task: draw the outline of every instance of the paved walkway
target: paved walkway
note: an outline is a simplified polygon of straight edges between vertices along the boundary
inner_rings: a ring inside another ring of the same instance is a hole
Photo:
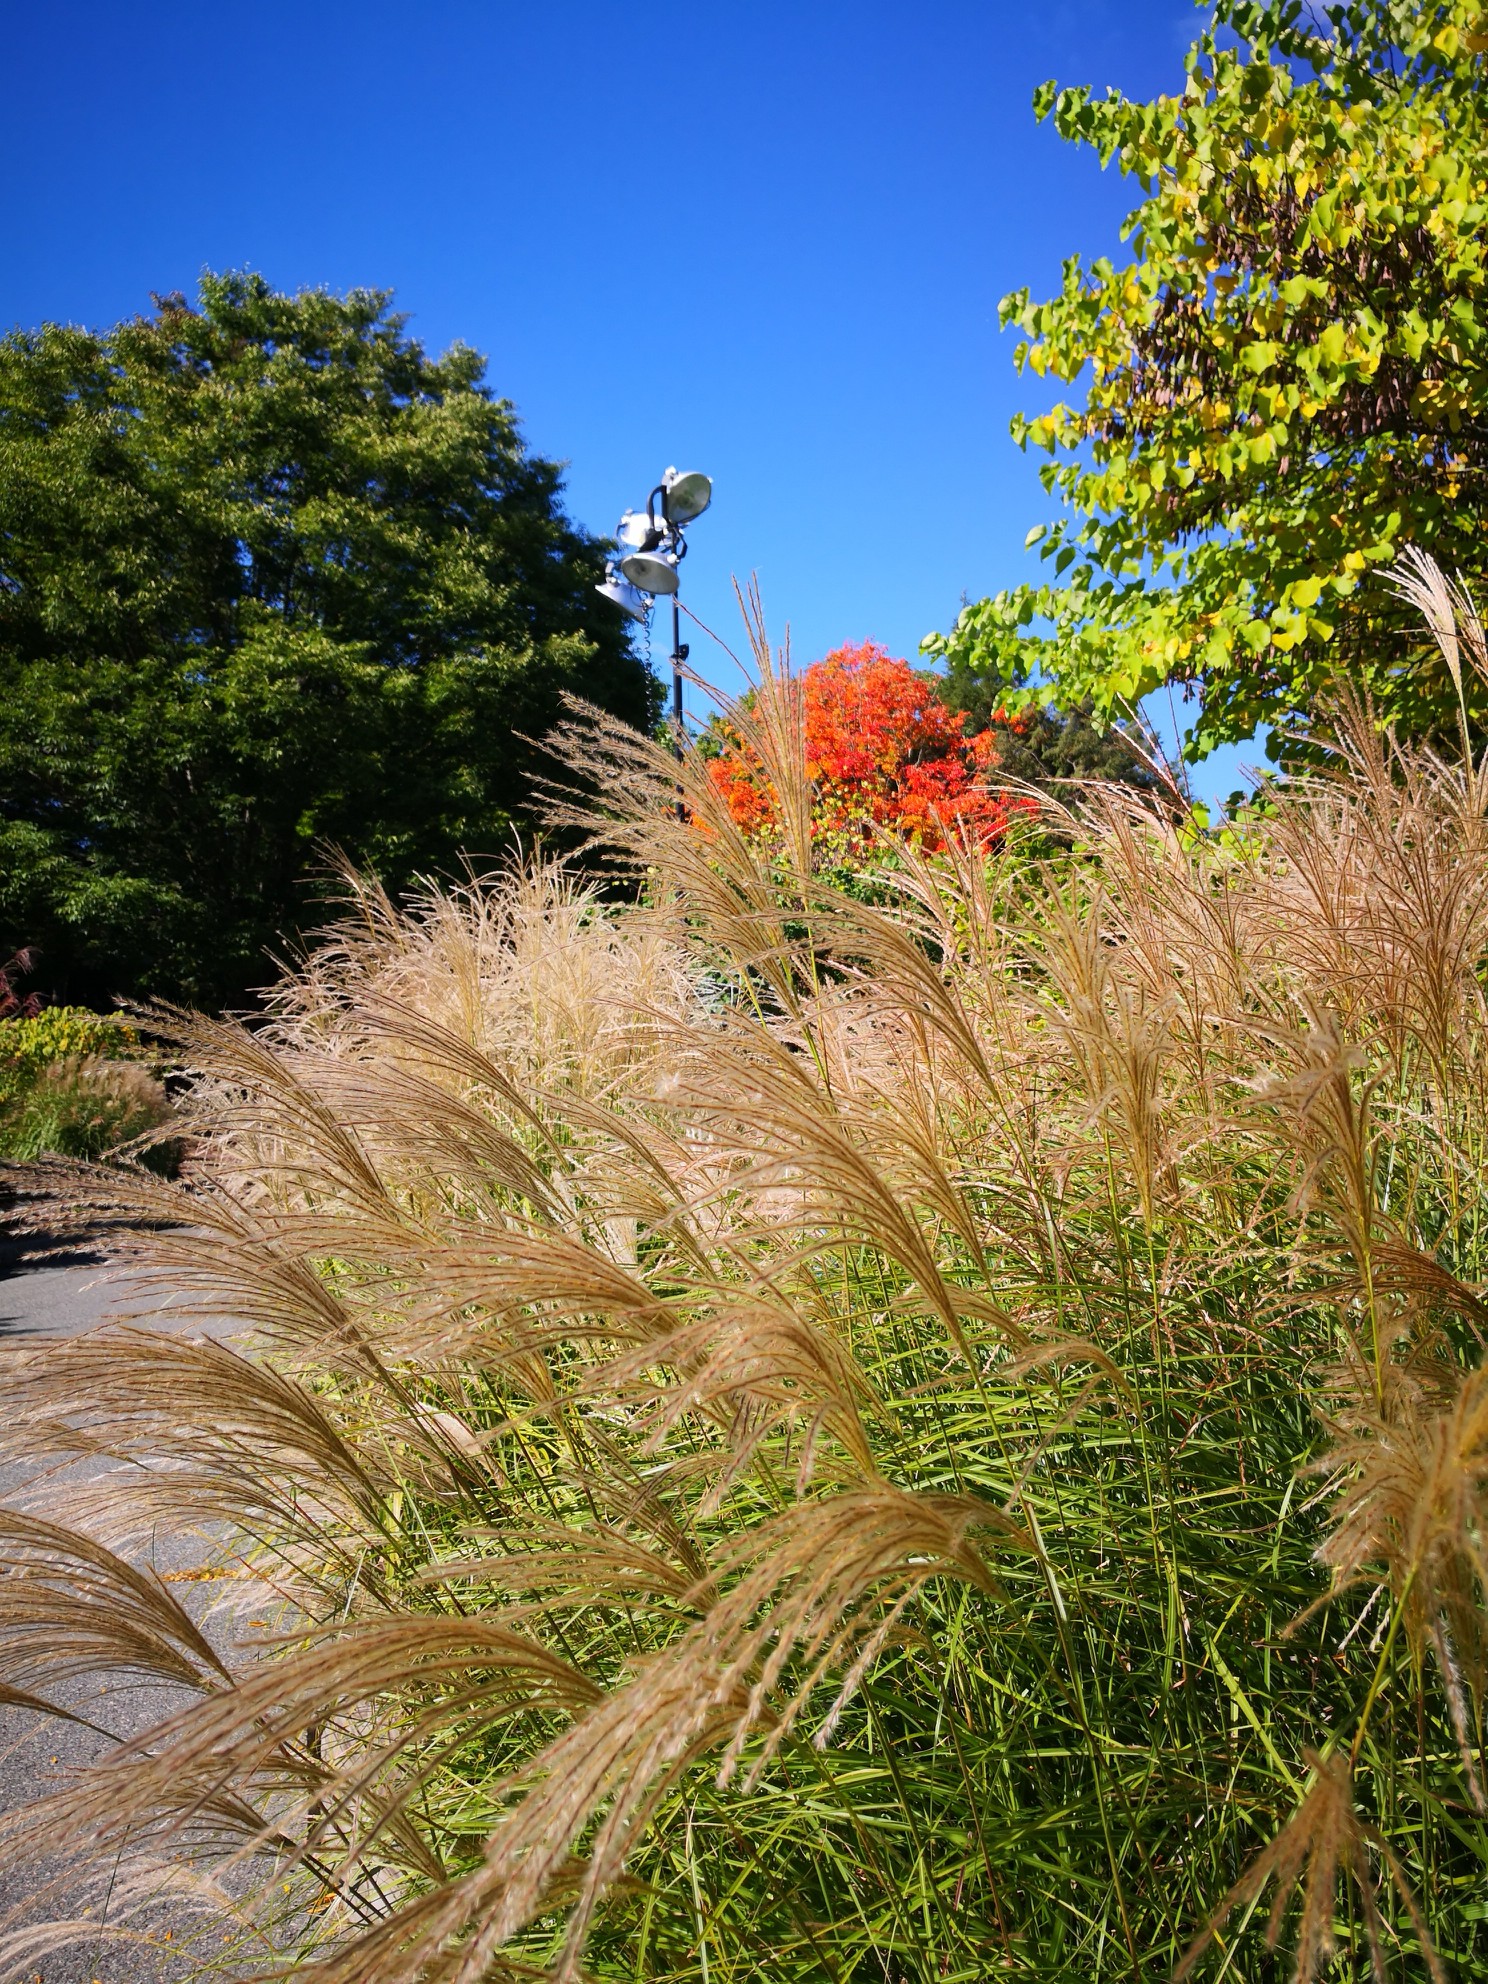
[[[74,1336],[98,1325],[112,1309],[129,1302],[129,1278],[111,1274],[107,1257],[97,1246],[82,1244],[61,1253],[0,1231],[0,1345]],[[0,1810],[26,1803],[66,1769],[90,1761],[106,1747],[103,1739],[77,1726],[15,1710],[0,1710]],[[159,1984],[181,1972],[172,1960],[162,1919],[157,1943],[85,1942],[37,1960],[24,1974],[40,1984]],[[81,1681],[57,1695],[118,1735],[135,1734],[154,1723],[173,1704],[163,1690],[119,1687],[103,1694],[95,1682]],[[58,1870],[38,1864],[0,1873],[0,1920],[26,1901]],[[200,1544],[187,1534],[156,1538],[149,1557],[161,1573],[190,1569],[200,1556]],[[27,1469],[0,1467],[0,1500],[24,1498]],[[50,1896],[36,1909],[40,1920],[58,1919],[78,1912],[64,1891]],[[156,1319],[170,1323],[168,1303]],[[94,1474],[108,1472],[106,1463],[88,1468]]]

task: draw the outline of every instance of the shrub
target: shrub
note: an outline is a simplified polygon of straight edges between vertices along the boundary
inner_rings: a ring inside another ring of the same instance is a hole
[[[100,1057],[71,1055],[49,1062],[25,1088],[11,1098],[0,1113],[0,1156],[12,1163],[26,1163],[50,1155],[95,1160],[159,1128],[171,1114],[164,1086],[142,1065]],[[173,1154],[167,1149],[154,1154],[157,1168],[170,1168]]]
[[[668,754],[614,725],[569,730],[567,752],[610,801],[612,846],[657,879],[645,906],[613,909],[548,869],[394,907],[370,890],[338,941],[282,987],[265,1026],[195,1022],[197,1156],[178,1188],[117,1172],[72,1195],[152,1221],[138,1249],[200,1312],[252,1319],[240,1345],[123,1330],[11,1359],[0,1457],[19,1463],[104,1455],[141,1463],[0,1515],[0,1638],[8,1687],[42,1699],[67,1675],[150,1675],[196,1695],[189,1707],[3,1823],[13,1858],[68,1844],[96,1854],[115,1926],[164,1865],[215,1932],[247,1915],[267,1941],[226,1955],[262,1966],[288,1944],[319,1981],[497,1978],[1104,1979],[1190,1971],[1272,1981],[1284,1929],[1298,1975],[1488,1974],[1483,1757],[1488,1139],[1488,767],[1400,746],[1346,712],[1334,770],[1282,787],[1244,828],[1206,839],[1115,788],[1063,823],[1083,852],[1034,878],[963,843],[905,855],[892,911],[836,894],[814,875],[801,703],[764,657],[750,723],[780,803],[778,847],[763,853],[692,755],[679,820]],[[105,1546],[167,1524],[197,1528],[223,1600],[207,1624]],[[1446,592],[1430,574],[1422,598],[1450,647]]]
[[[34,1016],[40,1009],[41,1002],[37,993],[22,994],[16,990],[16,980],[30,971],[34,962],[34,952],[24,948],[12,956],[0,969],[0,1022],[16,1017],[27,1018]]]
[[[30,1015],[0,1020],[0,1105],[28,1089],[48,1066],[66,1059],[120,1059],[139,1051],[137,1031],[117,1017],[98,1015],[80,1007],[44,1007]]]
[[[801,698],[806,770],[814,791],[813,830],[829,862],[876,846],[881,828],[938,848],[943,831],[960,827],[988,840],[1002,834],[1016,805],[991,779],[999,758],[1000,734],[990,725],[968,736],[965,715],[946,706],[934,677],[917,672],[874,641],[838,648],[806,669],[792,689]],[[751,723],[752,701],[748,697],[740,707],[747,720],[715,724],[710,774],[737,824],[749,831],[769,834],[778,824],[780,805]]]
[[[0,1021],[0,1162],[28,1163],[46,1155],[95,1160],[162,1127],[172,1112],[158,1075],[140,1061],[142,1047],[137,1030],[117,1016],[98,1015],[81,1008],[53,1007]],[[155,1146],[147,1161],[156,1169],[172,1170],[178,1155],[176,1143],[168,1140]]]

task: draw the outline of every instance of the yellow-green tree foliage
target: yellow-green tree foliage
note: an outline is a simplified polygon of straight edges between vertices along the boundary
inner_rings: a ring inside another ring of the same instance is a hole
[[[117,1017],[100,1015],[79,1007],[48,1007],[35,1014],[0,1021],[0,1104],[29,1087],[46,1067],[67,1059],[123,1059],[139,1051],[139,1037],[132,1027]]]
[[[1210,27],[1190,51],[1183,93],[1144,103],[1044,85],[1034,109],[1138,182],[1146,196],[1127,222],[1130,262],[1068,260],[1059,296],[1035,303],[1025,290],[1003,299],[1003,320],[1024,332],[1015,361],[1042,379],[1085,383],[1084,399],[1014,421],[1014,438],[1049,452],[1042,479],[1065,506],[1062,520],[1029,532],[1053,567],[1052,583],[1022,586],[966,608],[951,635],[926,637],[956,673],[1109,711],[1169,680],[1204,682],[1203,712],[1191,750],[1248,735],[1260,720],[1304,722],[1320,686],[1341,667],[1367,682],[1383,713],[1428,731],[1456,704],[1442,661],[1423,652],[1376,570],[1414,541],[1472,581],[1488,571],[1488,19],[1479,0],[1376,0],[1304,11],[1292,0],[1221,0]]]

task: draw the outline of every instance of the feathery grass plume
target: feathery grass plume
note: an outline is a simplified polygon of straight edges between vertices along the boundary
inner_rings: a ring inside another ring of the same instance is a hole
[[[1417,1658],[1428,1650],[1435,1656],[1469,1793],[1478,1811],[1488,1810],[1479,1770],[1484,1686],[1488,1676],[1488,1555],[1488,1374],[1481,1367],[1463,1374],[1427,1331],[1402,1332],[1405,1356],[1389,1364],[1385,1397],[1376,1404],[1358,1375],[1345,1365],[1336,1382],[1338,1404],[1333,1440],[1319,1463],[1337,1483],[1333,1530],[1317,1551],[1340,1585],[1382,1575]]]
[[[1368,1850],[1375,1846],[1395,1878],[1412,1925],[1420,1932],[1420,1951],[1436,1984],[1445,1984],[1444,1972],[1423,1930],[1416,1902],[1400,1879],[1398,1862],[1375,1828],[1360,1820],[1355,1808],[1349,1769],[1345,1759],[1305,1751],[1303,1759],[1314,1779],[1294,1814],[1223,1902],[1219,1915],[1174,1972],[1174,1984],[1181,1984],[1217,1934],[1221,1921],[1236,1907],[1255,1898],[1274,1880],[1276,1892],[1267,1926],[1266,1943],[1274,1949],[1291,1899],[1300,1900],[1293,1984],[1309,1984],[1337,1954],[1336,1907],[1339,1875],[1353,1883],[1370,1968],[1378,1984],[1384,1984],[1387,1972],[1384,1930]]]
[[[1488,870],[1483,779],[1466,758],[1389,738],[1345,704],[1332,763],[1210,837],[1131,791],[1070,794],[1054,835],[903,851],[868,903],[813,870],[798,696],[750,601],[759,694],[732,714],[799,827],[768,847],[736,828],[701,762],[577,711],[558,745],[595,797],[557,802],[639,885],[624,903],[538,859],[395,902],[350,876],[345,923],[281,983],[257,1025],[157,1015],[191,1074],[183,1177],[51,1164],[28,1189],[128,1225],[134,1321],[63,1345],[6,1347],[0,1461],[19,1470],[0,1538],[0,1683],[10,1714],[110,1715],[94,1681],[168,1684],[172,1712],[3,1822],[0,1853],[92,1852],[118,1929],[142,1926],[152,1884],[238,1969],[353,1984],[554,1976],[694,1983],[1152,1978],[1177,1971],[1273,1984],[1285,1938],[1299,1979],[1443,1968],[1485,1978],[1483,1347],[1488,1325]],[[160,1527],[198,1536],[202,1562],[178,1588],[148,1568]],[[1463,606],[1420,566],[1421,605],[1472,654]],[[234,1330],[232,1342],[141,1327],[166,1290],[178,1317]],[[11,1937],[13,1971],[65,1930]]]
[[[1393,569],[1394,587],[1399,596],[1417,608],[1444,658],[1457,695],[1463,762],[1468,771],[1474,770],[1466,683],[1462,666],[1462,648],[1466,646],[1471,667],[1481,683],[1488,682],[1488,642],[1477,608],[1460,577],[1455,585],[1419,546],[1406,546]],[[1478,766],[1475,775],[1481,779],[1483,767]]]

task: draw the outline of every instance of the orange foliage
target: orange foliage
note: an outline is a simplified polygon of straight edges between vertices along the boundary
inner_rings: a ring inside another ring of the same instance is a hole
[[[893,658],[879,643],[868,642],[840,647],[806,669],[800,680],[806,731],[807,770],[816,790],[816,831],[848,835],[874,826],[904,833],[933,849],[941,844],[943,830],[956,825],[985,840],[1005,831],[1010,812],[1027,803],[990,790],[986,777],[997,758],[996,730],[965,735],[966,714],[950,711],[905,660]],[[768,828],[774,818],[774,797],[757,757],[735,736],[708,768],[734,819],[749,831]]]

